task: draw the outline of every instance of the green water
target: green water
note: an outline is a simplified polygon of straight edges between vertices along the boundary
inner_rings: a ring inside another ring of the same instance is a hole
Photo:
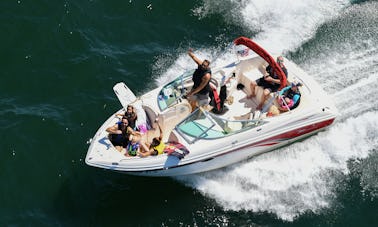
[[[84,161],[90,139],[105,119],[122,107],[111,89],[114,84],[122,80],[138,95],[158,86],[160,80],[194,67],[190,59],[185,57],[188,48],[193,48],[204,56],[214,56],[237,36],[258,37],[263,28],[244,22],[256,19],[241,12],[253,6],[255,1],[238,2],[230,1],[103,1],[97,0],[75,1],[13,1],[0,2],[1,34],[0,38],[1,56],[0,109],[0,226],[374,226],[378,224],[377,207],[377,131],[366,126],[359,136],[370,139],[370,146],[360,148],[369,154],[357,158],[361,162],[347,161],[349,173],[336,168],[328,170],[323,179],[333,179],[327,206],[316,205],[301,209],[303,201],[296,202],[292,195],[287,203],[281,201],[271,206],[259,205],[265,199],[253,201],[246,199],[248,203],[257,203],[254,207],[222,198],[221,192],[233,194],[239,191],[229,189],[233,184],[226,181],[223,186],[212,188],[209,183],[228,175],[239,184],[244,184],[238,177],[234,179],[230,170],[184,178],[148,178],[128,176],[87,166]],[[290,49],[285,49],[284,54],[304,66],[310,65],[309,60],[320,61],[324,58],[340,60],[332,55],[319,54],[333,49],[344,48],[340,43],[353,43],[358,34],[365,33],[361,46],[371,51],[358,54],[361,48],[356,49],[357,57],[344,57],[371,75],[376,76],[378,71],[376,59],[377,53],[377,16],[363,17],[362,12],[370,10],[377,12],[378,6],[375,1],[345,2],[336,18],[320,22],[320,26],[313,29],[314,35]],[[357,86],[354,77],[348,77],[349,84],[340,79],[324,84],[328,92],[332,93]],[[362,112],[352,110],[343,113],[338,124],[347,129],[349,116],[358,117]],[[286,218],[269,207],[290,206],[292,216]],[[372,113],[370,119],[377,119],[377,106],[366,111]],[[330,74],[320,65],[315,65],[318,74]],[[345,106],[344,99],[338,98],[338,108]],[[349,33],[337,28],[350,26]],[[258,189],[260,194],[270,194],[268,190]],[[248,180],[252,185],[259,184],[254,178]],[[366,99],[368,94],[359,94],[359,99]],[[276,12],[272,10],[272,14],[285,14],[285,10]],[[362,22],[356,25],[343,19]],[[365,64],[360,64],[359,58],[366,58]],[[373,77],[371,85],[377,85],[377,79]],[[333,71],[344,72],[334,66]],[[290,188],[282,193],[290,194]],[[370,120],[370,124],[375,125],[376,121]],[[309,71],[315,72],[314,68],[309,67]],[[341,40],[335,43],[333,37]],[[260,37],[263,42],[269,39]],[[332,137],[326,134],[325,139]]]

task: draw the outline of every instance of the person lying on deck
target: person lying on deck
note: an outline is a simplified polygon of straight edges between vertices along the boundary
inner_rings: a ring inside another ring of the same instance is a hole
[[[162,139],[163,137],[163,133],[161,128],[159,124],[158,124],[160,135],[161,136],[153,138],[152,143],[143,143],[141,144],[142,148],[142,152],[141,152],[138,154],[142,157],[146,157],[151,155],[154,156],[161,154],[163,154],[163,153],[165,146],[165,145]]]

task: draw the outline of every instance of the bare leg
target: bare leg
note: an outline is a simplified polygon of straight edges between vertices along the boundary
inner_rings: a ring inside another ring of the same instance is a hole
[[[190,100],[190,104],[192,109],[192,113],[197,107],[197,101],[195,100]]]
[[[117,151],[122,152],[123,147],[121,146],[115,146],[116,150],[119,150]]]
[[[143,153],[147,152],[148,150],[149,152],[149,146],[151,146],[147,143],[142,142],[140,143],[141,147],[140,145],[141,149],[139,150]]]
[[[261,99],[260,103],[257,108],[257,109],[261,110],[264,104],[270,93],[270,90],[266,89],[264,89]]]
[[[254,81],[253,80],[250,84],[250,86],[251,94],[246,97],[248,98],[252,98],[256,96],[255,92],[255,88],[257,85],[258,84]]]

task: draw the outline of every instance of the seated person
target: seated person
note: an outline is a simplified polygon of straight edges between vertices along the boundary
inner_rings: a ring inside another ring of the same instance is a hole
[[[300,101],[301,94],[298,88],[300,86],[302,86],[302,84],[298,82],[292,82],[291,85],[284,88],[279,92],[278,100],[277,100],[279,104],[279,110],[285,112],[289,110],[291,110],[297,107]]]
[[[250,98],[255,97],[256,95],[255,87],[258,86],[262,87],[264,90],[259,104],[256,109],[262,109],[262,107],[271,92],[275,92],[279,89],[280,85],[280,80],[278,76],[274,72],[273,74],[273,69],[269,64],[266,68],[266,70],[267,74],[260,78],[255,81],[252,81],[250,85],[251,90],[251,94],[247,97]],[[278,56],[280,57],[277,57],[277,62],[287,77],[288,73],[286,68],[283,63],[284,60],[282,56]]]
[[[160,134],[160,136],[158,137],[153,138],[152,142],[149,144],[150,143],[146,143],[142,144],[142,145],[144,152],[139,153],[140,156],[142,157],[146,157],[151,155],[155,156],[156,155],[163,154],[163,153],[165,146],[164,142],[162,141],[163,135],[162,130],[159,124],[158,123]]]
[[[129,126],[133,129],[135,130],[136,129],[136,125],[137,115],[135,110],[133,106],[129,105],[128,104],[125,114],[117,114],[117,116],[123,116],[121,117],[125,116],[127,119],[129,123]]]
[[[126,146],[126,151],[125,156],[135,156],[140,153],[140,144],[141,136],[139,132],[135,131],[133,132],[135,133],[130,134],[129,139],[129,141]]]
[[[117,122],[114,126],[109,127],[105,130],[109,133],[109,138],[110,140],[117,150],[121,152],[123,148],[127,145],[129,136],[133,131],[129,125],[127,118],[124,116],[121,121]]]

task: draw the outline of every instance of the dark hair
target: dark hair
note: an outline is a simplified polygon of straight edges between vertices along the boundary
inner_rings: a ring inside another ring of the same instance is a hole
[[[159,145],[161,141],[160,142],[159,138],[153,138],[152,142],[151,143],[151,147],[155,147]]]
[[[154,148],[151,152],[151,155],[155,156],[158,155],[158,151],[155,149]]]
[[[243,84],[239,83],[238,85],[237,83],[237,90],[243,90],[245,86]]]
[[[296,86],[297,87],[302,86],[302,83],[298,82],[292,82],[291,85],[291,87]]]

